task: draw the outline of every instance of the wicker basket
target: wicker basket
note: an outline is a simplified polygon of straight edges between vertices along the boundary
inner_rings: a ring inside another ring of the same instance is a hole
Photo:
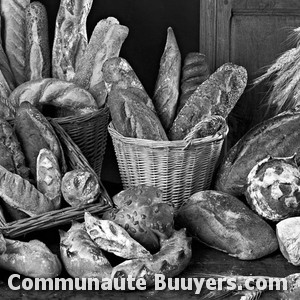
[[[7,237],[14,238],[32,232],[50,228],[65,224],[70,222],[73,220],[79,220],[83,218],[85,211],[100,215],[113,207],[113,203],[100,179],[99,182],[101,189],[101,194],[96,203],[89,204],[79,207],[67,207],[57,210],[49,212],[33,217],[26,218],[8,223],[4,223],[0,218],[0,231]],[[66,163],[69,170],[77,169],[78,168],[87,170],[98,176],[91,167],[79,148],[72,140],[55,120],[50,120],[50,122],[54,128],[60,140],[65,156]]]
[[[225,120],[220,117],[216,117],[222,120],[222,128],[216,135],[203,138],[189,139],[178,141],[153,141],[149,140],[125,137],[118,133],[113,127],[112,123],[109,124],[108,130],[112,138],[122,182],[124,189],[141,184],[153,185],[161,189],[165,201],[172,202],[176,211],[189,197],[192,194],[201,190],[208,189],[210,186],[215,167],[220,155],[223,142],[228,132],[228,127]],[[194,136],[191,133],[190,137]]]
[[[99,111],[91,113],[81,116],[72,116],[60,118],[53,118],[66,132],[78,146],[88,161],[91,166],[95,171],[100,178],[101,172],[102,164],[106,147],[107,137],[107,128],[109,121],[109,109],[106,107],[99,109]]]

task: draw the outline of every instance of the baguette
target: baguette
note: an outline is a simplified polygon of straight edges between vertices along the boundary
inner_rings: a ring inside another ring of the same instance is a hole
[[[25,101],[29,101],[32,105],[37,107],[44,115],[52,117],[78,116],[98,111],[97,103],[91,94],[87,91],[73,83],[51,78],[45,78],[24,83],[16,88],[11,94],[8,100],[11,108],[15,110]]]
[[[50,250],[45,244],[38,240],[32,240],[28,242],[17,241],[17,240],[6,239],[6,251],[0,257],[0,267],[4,269],[14,273],[18,273],[27,277],[40,278],[52,278],[56,277],[61,274],[62,267],[60,262],[57,256],[53,254]]]
[[[30,4],[30,0],[12,0],[8,1],[1,1],[0,4],[1,14],[3,18],[4,22],[4,40],[5,50],[17,85],[19,85],[26,81],[26,75],[25,71],[26,61],[25,57],[26,49],[26,23],[25,19],[26,11],[26,7]]]
[[[44,5],[36,1],[29,4],[26,9],[25,22],[26,20],[26,48],[25,63],[26,81],[50,77],[50,55],[48,35],[48,24],[47,13]]]
[[[161,141],[168,140],[165,132],[157,115],[134,93],[132,93],[132,90],[119,88],[115,88],[109,93],[108,100],[108,105],[109,107],[113,125],[118,132],[124,136],[129,137]]]
[[[198,87],[180,111],[176,117],[168,134],[169,140],[182,140],[190,132],[192,128],[204,118],[211,115],[219,115],[226,118],[242,94],[247,84],[247,72],[245,68],[231,63],[227,63],[223,65]]]
[[[53,204],[55,209],[59,209],[61,205],[61,174],[59,164],[57,158],[50,149],[41,149],[38,155],[37,160],[37,189],[47,197]]]
[[[16,209],[30,217],[40,215],[40,214],[54,210],[54,206],[52,202],[45,196],[34,187],[28,180],[24,179],[18,175],[10,172],[6,169],[0,165],[0,196],[3,202],[13,209]]]
[[[83,58],[84,53],[87,46],[88,40],[86,26],[86,21],[92,5],[93,0],[83,0],[79,1],[65,0],[61,0],[55,23],[55,32],[52,56],[52,77],[63,80],[70,81],[74,78],[76,67]]]
[[[104,62],[109,58],[118,56],[124,42],[128,35],[129,30],[127,26],[120,25],[118,20],[113,17],[109,17],[98,22],[93,32],[90,40],[85,52],[83,59],[79,62],[74,80],[75,83],[89,91],[94,97],[98,103],[98,107],[102,107],[105,103],[107,95],[107,92],[103,77],[102,68]]]
[[[175,35],[171,27],[169,27],[167,33],[167,39],[164,51],[160,61],[160,67],[156,83],[155,88],[153,99],[154,105],[163,126],[166,131],[169,130],[174,120],[176,111],[178,98],[179,94],[180,70],[181,66],[181,56],[180,51],[178,47]]]
[[[45,148],[51,150],[58,160],[61,165],[63,158],[63,152],[59,141],[56,135],[54,130],[47,119],[33,106],[28,102],[23,102],[17,111],[15,121],[15,131],[18,139],[20,143],[25,155],[26,161],[35,180],[37,179],[36,169],[37,158],[41,149]]]

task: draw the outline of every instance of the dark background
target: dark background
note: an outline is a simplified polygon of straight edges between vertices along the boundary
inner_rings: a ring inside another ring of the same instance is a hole
[[[126,25],[129,29],[129,34],[122,47],[120,55],[128,61],[141,81],[149,95],[152,96],[159,67],[159,61],[164,49],[168,26],[172,27],[176,36],[183,60],[187,53],[199,50],[199,0],[98,0],[94,0],[90,13],[87,20],[87,27],[88,37],[90,37],[95,26],[100,20],[112,16],[117,18],[122,25]],[[110,138],[108,136],[108,143],[102,169],[102,178],[103,182],[120,184],[120,179],[116,161]],[[59,0],[41,0],[40,2],[44,4],[47,10],[49,27],[49,38],[52,47],[54,35],[56,17],[60,2]]]

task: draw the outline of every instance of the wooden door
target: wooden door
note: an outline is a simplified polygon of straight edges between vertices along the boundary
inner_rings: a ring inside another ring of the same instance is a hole
[[[273,63],[276,58],[285,51],[296,45],[290,37],[293,29],[300,26],[300,0],[200,0],[200,17],[199,46],[200,52],[205,53],[208,57],[211,69],[214,70],[224,63],[229,61],[246,67],[249,77],[248,86],[244,94],[228,118],[228,122],[230,126],[229,143],[229,148],[233,144],[251,127],[265,118],[263,106],[265,96],[266,96],[267,84],[256,87],[251,86],[251,82],[263,72],[265,67]]]

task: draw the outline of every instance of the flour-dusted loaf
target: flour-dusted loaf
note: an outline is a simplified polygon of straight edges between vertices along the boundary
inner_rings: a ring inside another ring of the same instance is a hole
[[[181,71],[181,55],[176,39],[173,29],[170,26],[167,31],[167,39],[163,53],[160,62],[160,66],[159,71],[156,82],[153,99],[154,105],[156,109],[158,115],[165,130],[168,131],[172,124],[174,120],[177,106],[178,102],[179,92],[179,87]]]
[[[37,1],[34,1],[27,6],[26,11],[25,19],[26,23],[26,42],[25,63],[26,81],[50,77],[50,70],[51,66],[48,33],[48,19],[46,9],[43,4]]]
[[[1,15],[2,15],[4,26],[4,37],[3,41],[5,46],[5,51],[8,57],[10,65],[16,81],[17,85],[18,85],[26,81],[25,67],[26,63],[25,61],[26,43],[26,23],[25,19],[26,11],[26,7],[30,4],[30,0],[11,0],[7,1],[1,1],[0,4]]]
[[[128,89],[118,88],[113,88],[108,97],[108,104],[110,111],[113,125],[118,132],[124,136],[129,137],[159,141],[168,140],[163,127],[158,117],[148,105],[131,90],[135,88]]]
[[[247,72],[245,68],[231,63],[226,63],[219,68],[205,81],[197,88],[179,112],[174,121],[168,135],[171,140],[180,140],[184,138],[196,124],[209,115],[219,115],[226,118],[244,91],[247,83]]]
[[[53,78],[45,78],[27,82],[17,87],[11,94],[8,100],[11,108],[16,109],[20,106],[22,102],[26,101],[37,107],[44,115],[53,117],[77,116],[98,111],[98,107],[96,102],[92,95],[89,92],[73,83]]]
[[[55,32],[52,53],[52,77],[69,81],[73,79],[75,75],[76,66],[79,64],[83,57],[88,41],[86,23],[88,15],[92,6],[93,0],[83,0],[79,1],[67,0],[61,0],[56,19],[55,26]]]
[[[155,111],[154,105],[152,100],[147,93],[143,85],[139,79],[135,72],[127,60],[121,57],[116,57],[107,60],[103,65],[103,77],[109,94],[112,89],[118,88],[125,89],[132,88],[137,91],[135,94],[139,93],[139,96],[147,105],[151,110]]]
[[[260,258],[273,252],[278,248],[278,244],[275,233],[271,226],[250,209],[243,202],[231,195],[211,190],[194,193],[179,210],[175,220],[178,226],[185,227],[191,235],[211,247],[225,252],[242,260],[251,260]]]
[[[29,216],[36,216],[41,214],[47,212],[54,210],[54,205],[49,199],[36,189],[34,185],[29,182],[28,180],[24,179],[18,175],[10,172],[6,169],[0,165],[0,196],[3,202],[10,207]]]
[[[180,94],[177,110],[178,113],[185,104],[189,98],[197,88],[201,84],[210,77],[210,72],[208,63],[205,55],[199,52],[191,52],[187,54],[184,60],[182,68]]]
[[[36,180],[36,168],[37,158],[41,149],[45,148],[51,150],[57,158],[60,163],[62,162],[63,152],[59,141],[54,130],[47,119],[33,106],[28,102],[23,102],[18,109],[16,114],[15,123],[15,131],[18,139],[20,143],[26,159],[26,162],[29,167],[34,179]]]
[[[61,195],[62,197],[61,188],[61,181],[62,177],[58,160],[57,158],[51,150],[43,148],[39,152],[36,163],[37,167],[37,180],[36,178],[37,185],[37,189],[47,197],[53,204],[55,209],[59,209],[61,205]]]
[[[86,89],[93,95],[96,100],[99,107],[102,107],[105,103],[107,95],[107,91],[103,77],[102,66],[107,59],[118,56],[122,46],[129,33],[128,27],[121,25],[117,19],[113,17],[109,17],[98,22],[94,29],[87,47],[83,57],[77,67],[74,82]]]
[[[57,256],[51,252],[49,248],[42,242],[38,240],[31,240],[28,242],[19,241],[17,240],[6,239],[6,252],[0,255],[0,267],[5,270],[23,275],[26,277],[41,278],[54,278],[60,275],[62,268],[61,263]]]

